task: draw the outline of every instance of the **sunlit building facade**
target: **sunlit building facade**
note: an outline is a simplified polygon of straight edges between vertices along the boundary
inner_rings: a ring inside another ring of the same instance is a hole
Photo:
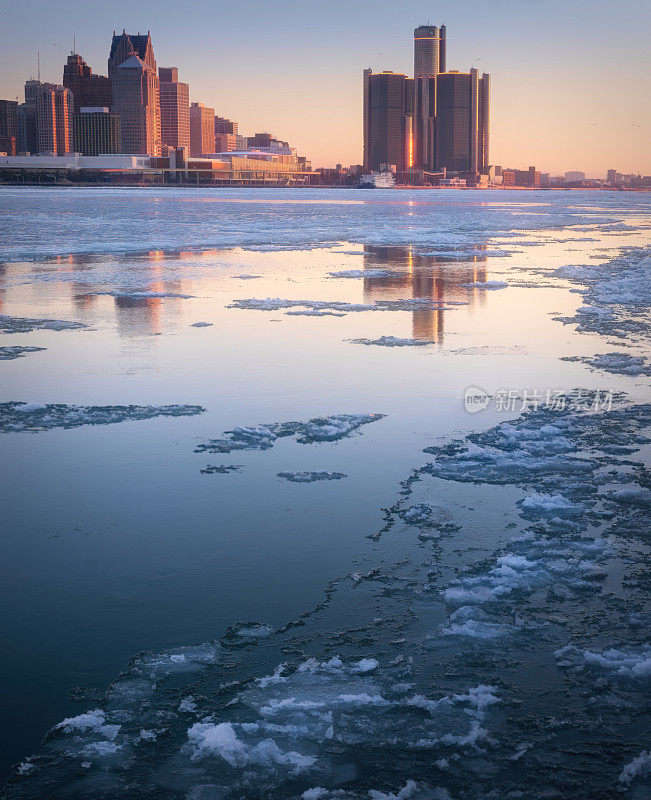
[[[71,92],[63,86],[58,85],[44,84],[38,88],[35,95],[36,105],[37,140],[39,153],[50,153],[56,155],[65,155],[73,152],[73,120],[74,104]]]
[[[156,70],[145,63],[137,55],[133,54],[113,70],[112,77],[113,104],[112,111],[120,117],[121,137],[121,152],[131,154],[148,154],[154,156],[161,156],[161,124],[159,94],[159,82]]]
[[[190,148],[190,119],[189,84],[178,81],[178,69],[174,67],[160,67],[159,72],[159,87],[161,118],[161,137],[162,145],[176,149],[182,147]]]
[[[107,76],[93,75],[91,68],[79,54],[73,53],[69,55],[63,71],[63,86],[71,90],[76,110],[85,107],[110,107],[112,103],[111,81]]]
[[[215,126],[214,122],[215,116],[214,109],[206,106],[202,103],[195,102],[190,105],[190,152],[192,156],[200,156],[206,154],[215,152]]]

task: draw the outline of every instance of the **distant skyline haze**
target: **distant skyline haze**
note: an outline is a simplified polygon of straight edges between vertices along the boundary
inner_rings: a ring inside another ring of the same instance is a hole
[[[362,69],[367,68],[413,73],[412,34],[418,24],[447,25],[447,68],[464,71],[473,66],[492,75],[490,163],[522,168],[533,165],[554,175],[577,169],[597,178],[613,167],[622,173],[651,173],[651,105],[648,100],[650,8],[646,2],[623,0],[616,7],[604,0],[563,2],[559,0],[510,0],[429,3],[415,0],[398,10],[394,3],[333,0],[327,5],[280,0],[273,5],[253,0],[244,8],[198,0],[182,7],[164,0],[129,3],[124,0],[92,7],[78,0],[63,0],[55,5],[29,0],[0,9],[0,98],[22,100],[25,79],[36,76],[39,50],[42,80],[61,83],[64,63],[74,46],[96,73],[105,75],[112,31],[143,32],[150,30],[158,66],[178,66],[180,80],[190,84],[190,99],[214,108],[218,115],[236,120],[243,134],[267,131],[290,142],[317,167],[362,162]]]

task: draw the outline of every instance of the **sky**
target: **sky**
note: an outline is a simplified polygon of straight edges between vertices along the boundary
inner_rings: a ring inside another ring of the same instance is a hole
[[[413,73],[413,28],[420,24],[447,25],[448,69],[468,70],[472,65],[491,74],[491,163],[520,168],[532,165],[554,175],[577,169],[597,178],[610,169],[651,175],[651,104],[649,100],[651,5],[647,0],[450,0],[436,3],[413,0],[402,3],[369,0],[247,0],[246,4],[208,0],[116,0],[94,4],[88,0],[1,0],[0,5],[0,98],[22,100],[24,80],[36,74],[37,50],[41,55],[41,80],[61,83],[64,62],[74,45],[96,73],[105,74],[112,31],[151,32],[158,66],[179,66],[179,79],[190,84],[190,99],[214,107],[217,114],[236,120],[244,135],[266,130],[296,147],[318,167],[362,162],[362,72],[364,68]]]

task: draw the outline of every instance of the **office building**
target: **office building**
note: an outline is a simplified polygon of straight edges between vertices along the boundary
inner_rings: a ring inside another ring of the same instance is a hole
[[[115,30],[113,34],[108,63],[108,75],[111,79],[115,69],[121,64],[135,54],[148,67],[156,72],[157,68],[150,33],[146,35],[136,34],[127,34],[123,28],[123,34],[116,35]]]
[[[477,71],[473,69],[468,73],[451,72],[437,75],[437,98],[435,164],[438,169],[445,167],[447,171],[474,172],[484,172],[488,166],[489,90],[490,92],[489,76],[485,74],[480,78]]]
[[[413,165],[413,123],[414,101],[414,80],[408,78],[403,74],[390,72],[374,73],[367,69],[364,74],[364,171],[377,170],[383,165],[393,165],[394,170],[405,171]]]
[[[71,90],[76,110],[85,107],[110,107],[112,103],[111,81],[107,76],[93,75],[92,70],[79,54],[73,53],[68,56],[63,73],[63,86]]]
[[[37,144],[39,153],[51,153],[55,155],[66,155],[73,152],[73,117],[74,105],[71,91],[60,85],[43,84],[35,90]]]
[[[30,154],[36,154],[38,151],[37,134],[36,117],[36,107],[24,103],[17,106],[17,152],[19,155]]]
[[[178,81],[178,67],[160,67],[159,72],[159,88],[161,119],[161,141],[163,146],[176,149],[183,147],[190,148],[190,120],[189,85]]]
[[[199,156],[206,154],[215,152],[215,142],[214,109],[206,106],[201,103],[195,102],[190,105],[190,152],[192,156]]]
[[[159,80],[155,69],[149,66],[136,54],[132,54],[128,59],[115,67],[112,74],[113,112],[120,116],[121,138],[121,152],[127,154],[148,154],[154,156],[161,156],[161,123],[159,93]]]
[[[18,118],[17,113],[18,105],[18,101],[0,100],[0,151],[8,155],[16,155],[18,134]]]
[[[480,77],[475,68],[466,73],[447,71],[447,49],[446,26],[418,26],[414,32],[414,79],[391,72],[374,73],[371,69],[364,70],[363,99],[364,171],[378,170],[382,165],[395,165],[397,172],[410,171],[437,173],[442,171],[484,173],[489,163],[490,101],[490,75],[484,74]]]
[[[121,149],[120,116],[110,113],[109,107],[84,107],[74,114],[73,127],[74,152],[86,156],[94,156],[119,154]]]

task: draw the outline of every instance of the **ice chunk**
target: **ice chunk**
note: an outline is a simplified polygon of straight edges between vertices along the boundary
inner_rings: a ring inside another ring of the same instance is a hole
[[[213,326],[213,323],[211,323],[203,321],[199,321],[191,324],[191,327],[198,327],[196,328],[208,327]]]
[[[428,339],[413,339],[401,338],[393,336],[382,336],[376,339],[362,338],[349,340],[353,343],[387,347],[397,347],[424,346],[436,344],[436,340]]]
[[[144,420],[162,416],[168,417],[191,416],[199,414],[206,410],[202,406],[190,405],[141,406],[134,405],[124,406],[75,406],[60,404],[6,402],[0,404],[0,432],[39,432],[59,428],[73,428],[85,425],[99,425],[112,424],[129,420]]]
[[[477,288],[482,288],[490,290],[505,288],[509,285],[507,282],[494,280],[487,281],[476,281],[472,283],[460,284],[461,286]]]
[[[290,482],[299,483],[307,483],[325,481],[339,480],[348,477],[345,473],[329,471],[297,472],[285,472],[278,473],[278,477],[282,478]]]
[[[619,783],[625,786],[628,786],[639,777],[645,777],[651,774],[651,751],[644,750],[640,754],[625,766],[619,776]]]
[[[43,347],[27,346],[0,346],[0,360],[13,360],[24,356],[29,353],[47,350]]]
[[[198,445],[194,452],[228,453],[243,450],[264,450],[272,447],[278,438],[293,437],[300,443],[309,443],[338,440],[345,437],[362,426],[383,418],[384,414],[339,414],[326,417],[311,418],[308,422],[294,422],[274,423],[249,427],[238,427],[224,433],[222,438],[210,440],[206,443]]]
[[[0,314],[0,333],[26,333],[35,330],[48,330],[57,331],[72,330],[86,328],[87,326],[80,322],[49,319],[23,318]]]

